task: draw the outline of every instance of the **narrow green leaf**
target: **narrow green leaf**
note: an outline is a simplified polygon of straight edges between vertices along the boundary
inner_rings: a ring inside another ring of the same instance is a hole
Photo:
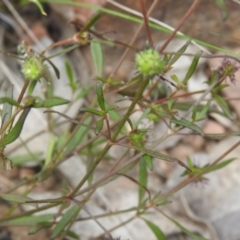
[[[109,106],[105,104],[106,106],[106,112],[111,111],[112,111],[119,108],[118,106]]]
[[[71,86],[74,82],[74,79],[72,69],[69,63],[70,62],[65,61],[65,67],[69,81],[69,82]]]
[[[189,68],[187,73],[186,74],[185,78],[183,79],[183,83],[186,84],[191,77],[195,71],[199,60],[203,52],[201,51],[200,51],[197,53],[196,54]]]
[[[30,226],[35,225],[42,222],[46,222],[51,220],[53,219],[55,215],[53,214],[44,214],[46,215],[32,216],[28,216],[17,218],[11,220],[5,221],[0,221],[0,227],[2,223],[3,224],[8,224],[10,226],[15,225],[26,226]]]
[[[120,119],[120,115],[115,111],[114,110],[110,110],[109,112],[108,110],[108,114],[110,118],[110,119],[116,121]]]
[[[79,235],[72,231],[68,230],[66,234],[66,236],[68,236],[72,238],[73,239],[79,240],[80,239]]]
[[[17,139],[20,135],[26,118],[31,108],[32,107],[28,107],[23,110],[23,111],[17,122],[10,132],[9,134],[5,135],[3,139],[1,140],[0,141],[0,147],[4,146],[11,143]]]
[[[195,121],[199,121],[203,119],[207,113],[210,107],[210,103],[211,101],[210,99],[204,107],[199,114],[198,113],[195,119]]]
[[[146,165],[144,160],[141,156],[141,158],[139,162],[139,191],[138,190],[139,194],[139,206],[140,206],[144,197],[146,191],[145,189],[147,185],[147,178],[148,178]]]
[[[14,165],[15,166],[19,166],[23,164],[28,162],[35,161],[35,162],[40,161],[41,157],[42,159],[43,153],[44,152],[30,152],[32,153],[27,153],[27,154],[11,156],[11,159]]]
[[[48,57],[47,59],[49,60],[50,59],[60,55],[63,55],[70,52],[71,51],[77,48],[79,48],[79,44],[73,44],[75,45],[71,45],[70,47],[63,48],[62,50],[58,51],[55,53],[49,56]]]
[[[213,92],[219,92],[225,88],[229,87],[229,84],[222,84],[220,85],[216,85],[218,86],[214,87]],[[216,80],[215,79],[215,81],[216,81]]]
[[[18,102],[17,102],[11,98],[7,97],[4,97],[0,98],[0,104],[8,103],[9,104],[13,106],[19,107],[20,106]]]
[[[60,77],[60,73],[58,69],[50,59],[51,58],[48,58],[44,57],[45,60],[50,64],[54,71],[57,78],[58,80]]]
[[[192,113],[192,117],[191,117],[193,122],[195,122],[196,118],[197,111],[197,107],[195,106],[194,105]]]
[[[145,219],[143,219],[154,234],[156,236],[157,240],[166,240],[166,237],[165,236],[159,227],[153,223]]]
[[[100,43],[96,41],[91,41],[90,45],[91,49],[91,52],[95,68],[98,76],[102,76],[103,72],[103,54],[102,47]]]
[[[203,240],[209,240],[202,237],[191,232],[185,228],[179,223],[170,217],[166,215],[166,214],[161,211],[162,214],[171,221],[181,230],[188,235],[194,238],[194,239]]]
[[[120,118],[120,116],[115,110],[119,108],[119,106],[110,106],[106,103],[105,102],[106,111],[108,114],[110,118],[111,119],[115,121],[119,120]]]
[[[58,97],[55,96],[55,97],[41,101],[42,102],[37,102],[32,106],[35,108],[40,108],[44,107],[45,108],[49,108],[51,107],[67,104],[71,102],[69,100]]]
[[[187,157],[187,160],[189,168],[192,169],[194,166],[192,159],[189,157]]]
[[[103,126],[104,120],[102,117],[101,119],[97,121],[95,129],[95,134],[98,135],[100,131],[101,131]]]
[[[213,94],[213,97],[221,108],[226,116],[231,120],[233,120],[233,117],[227,103],[222,97],[217,94]]]
[[[67,133],[66,132],[62,132],[58,137],[56,140],[56,149],[60,149],[64,144],[67,138]]]
[[[80,112],[86,112],[99,116],[103,116],[104,114],[104,113],[98,110],[91,108],[82,108],[81,107]]]
[[[224,0],[216,0],[216,2],[217,6],[221,9],[222,13],[222,16],[223,20],[226,20],[229,14]]]
[[[46,156],[45,160],[44,167],[45,168],[51,164],[52,158],[54,151],[54,150],[56,143],[56,139],[54,135],[52,134],[51,133],[47,149]]]
[[[29,2],[32,2],[36,4],[39,9],[41,13],[41,14],[46,15],[47,15],[43,8],[41,4],[38,0],[29,0]]]
[[[148,169],[151,171],[153,171],[153,165],[151,156],[147,154],[145,154],[142,156]]]
[[[169,98],[167,101],[168,110],[171,111],[173,107],[174,103],[174,102],[173,98]]]
[[[65,61],[65,67],[67,74],[69,82],[69,86],[70,86],[73,92],[75,92],[77,89],[77,84],[74,80],[73,72],[71,67],[69,63],[70,62]]]
[[[56,226],[53,231],[51,236],[50,239],[52,239],[56,238],[59,234],[63,232],[65,227],[73,220],[75,219],[75,218],[78,214],[80,210],[80,207],[78,206],[73,206],[65,213],[61,219],[56,225]]]
[[[174,109],[179,110],[186,111],[191,107],[193,103],[191,102],[175,102],[174,107]],[[225,117],[225,114],[220,109],[220,111],[214,106],[210,106],[208,112],[209,113],[216,113],[220,115],[224,115]],[[205,104],[203,105],[204,104],[200,104],[196,106],[197,110],[197,111],[201,111],[206,105]],[[163,107],[165,107],[165,104],[163,104]]]
[[[94,161],[94,157],[90,155],[87,160],[86,164],[87,172],[92,168]],[[89,176],[88,181],[88,185],[90,185],[92,183],[93,179],[93,173]]]
[[[53,223],[47,222],[41,222],[31,227],[28,232],[28,235],[33,235],[37,233],[38,232],[43,229],[52,227]]]
[[[155,202],[156,205],[158,206],[162,206],[167,205],[173,203],[169,200],[167,200],[157,199]]]
[[[27,201],[34,200],[32,199],[31,198],[19,195],[11,194],[0,194],[0,198],[1,198],[8,201],[13,202],[19,203],[23,203]]]
[[[94,14],[84,27],[81,29],[81,33],[82,32],[89,30],[98,20],[101,16],[103,14],[99,11],[95,14]]]
[[[78,128],[78,129],[71,138],[71,139],[67,145],[66,148],[66,154],[72,153],[78,145],[82,142],[83,138],[86,134],[86,133],[88,130],[89,129],[85,126],[82,126]],[[91,124],[92,120],[92,118],[88,117],[90,118],[87,118],[84,122],[84,124],[88,125]]]
[[[179,83],[179,80],[177,76],[176,75],[172,75],[170,76],[173,81],[177,83]]]
[[[145,109],[145,110],[140,117],[136,122],[134,125],[134,129],[136,129],[139,124],[140,124],[143,119],[147,117],[147,115],[151,112],[151,108],[149,108]]]
[[[206,174],[207,173],[218,170],[224,167],[234,161],[236,158],[232,158],[221,162],[214,166],[213,166],[208,170],[207,170]]]
[[[99,105],[103,112],[104,110],[104,113],[106,109],[105,108],[105,102],[103,92],[102,85],[99,81],[96,86],[96,88],[97,100]]]
[[[173,55],[173,56],[169,62],[168,65],[171,66],[179,59],[186,50],[189,45],[190,45],[191,41],[192,40],[189,40],[185,43],[187,44],[185,44],[177,51],[175,55]]]
[[[204,136],[204,133],[200,127],[199,127],[195,124],[190,122],[190,121],[183,119],[179,120],[175,118],[173,118],[172,117],[171,122],[180,126],[182,126],[190,129],[197,132],[201,135]]]

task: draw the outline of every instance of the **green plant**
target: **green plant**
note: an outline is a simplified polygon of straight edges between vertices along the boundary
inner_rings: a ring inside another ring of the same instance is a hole
[[[232,162],[233,158],[220,163],[224,156],[220,156],[216,161],[211,164],[198,168],[188,158],[188,165],[179,159],[154,151],[155,147],[171,136],[179,134],[180,130],[186,128],[205,138],[220,138],[226,135],[205,134],[196,123],[214,112],[232,119],[232,115],[227,103],[219,94],[220,90],[228,85],[222,83],[229,76],[232,80],[238,67],[235,62],[225,60],[220,68],[212,73],[208,89],[202,92],[202,99],[210,91],[222,110],[222,112],[211,106],[211,100],[204,104],[199,101],[193,102],[176,102],[180,98],[178,92],[187,87],[189,80],[194,73],[201,57],[211,58],[200,51],[195,55],[183,79],[178,79],[178,76],[172,76],[172,80],[167,79],[163,76],[172,70],[174,64],[183,55],[190,42],[186,43],[178,52],[166,53],[163,46],[159,52],[155,49],[151,37],[143,1],[140,1],[143,13],[149,43],[144,50],[139,50],[135,58],[136,75],[124,84],[114,79],[114,72],[108,77],[102,76],[103,70],[103,56],[101,44],[108,41],[104,36],[95,32],[89,28],[99,19],[99,14],[95,15],[90,22],[71,38],[53,44],[39,54],[34,53],[31,49],[23,45],[21,47],[26,55],[23,59],[22,71],[25,81],[18,99],[14,100],[12,96],[13,88],[9,89],[5,97],[0,98],[0,103],[3,104],[0,149],[1,160],[5,169],[10,170],[13,161],[4,153],[5,147],[19,138],[25,121],[31,108],[50,108],[58,105],[69,104],[69,100],[51,95],[51,91],[42,98],[33,95],[36,84],[40,84],[39,80],[44,79],[43,84],[51,83],[45,62],[49,62],[58,77],[59,72],[51,61],[51,57],[45,57],[45,52],[49,49],[67,43],[74,44],[68,51],[81,45],[91,45],[92,56],[98,75],[96,84],[88,88],[82,89],[74,78],[70,64],[66,62],[66,69],[69,79],[69,88],[78,95],[73,101],[94,91],[95,98],[89,106],[81,109],[82,116],[79,121],[71,118],[65,114],[54,110],[44,111],[51,116],[57,114],[71,122],[77,125],[73,131],[63,131],[57,135],[54,131],[56,122],[49,122],[50,130],[53,136],[47,149],[47,155],[40,173],[16,186],[6,193],[0,195],[0,197],[10,202],[19,204],[33,204],[46,203],[46,205],[21,213],[14,213],[15,207],[13,204],[11,211],[0,219],[0,224],[21,224],[31,226],[28,234],[33,234],[44,228],[51,228],[51,235],[50,239],[63,238],[67,236],[78,239],[77,235],[70,231],[72,224],[78,220],[78,213],[85,210],[90,216],[102,229],[104,233],[109,239],[113,239],[109,231],[98,221],[98,217],[106,217],[124,212],[134,212],[135,216],[141,218],[153,232],[157,239],[166,239],[160,225],[158,226],[144,217],[151,209],[158,211],[173,222],[184,232],[197,239],[205,239],[190,232],[179,223],[162,212],[159,207],[169,203],[168,198],[191,182],[201,180],[208,172],[217,170]],[[31,183],[35,186],[37,182],[45,180],[58,165],[67,160],[75,153],[86,157],[86,172],[84,176],[79,178],[79,184],[73,189],[63,192],[62,196],[54,199],[29,199],[28,194],[30,190],[21,196],[14,193],[20,186]],[[138,203],[136,207],[113,213],[107,213],[102,216],[93,216],[84,205],[96,190],[110,181],[114,181],[119,176],[125,177],[138,185]],[[148,188],[148,171],[154,171],[153,164],[154,159],[159,159],[170,162],[175,162],[184,168],[183,176],[187,176],[176,187],[164,194],[152,194]],[[149,148],[145,147],[147,129],[142,129],[138,126],[144,118],[148,118],[156,122],[165,121],[169,131]],[[111,86],[120,91],[134,87],[136,91],[134,97],[129,96],[131,103],[121,116],[120,112],[124,110],[109,104],[106,99],[106,95]],[[110,170],[106,170],[105,175],[99,179],[95,180],[94,175],[99,164],[107,158],[109,151],[114,146],[120,146],[126,151],[117,159],[112,159],[113,165]],[[175,88],[168,90],[166,97],[156,101],[152,100],[153,88],[161,80],[169,83]],[[34,214],[55,206],[59,206],[59,213],[38,216]],[[130,117],[136,110],[137,105],[143,113],[134,124]],[[133,168],[137,168],[139,175],[137,180],[127,173]],[[165,45],[172,40],[181,24],[171,34]],[[135,49],[130,45],[116,41],[110,41],[114,44],[120,44],[131,49]],[[190,15],[197,5],[195,1],[186,16]],[[176,114],[180,110],[184,111],[184,115],[181,119]],[[96,36],[98,40],[91,40],[90,33]],[[39,1],[33,1],[37,3],[43,13],[43,9]],[[230,151],[238,146],[239,142],[228,151]],[[56,220],[56,216],[61,216],[61,220]],[[154,82],[154,77],[158,77],[158,81]],[[185,93],[185,97],[194,93]],[[235,135],[240,133],[232,132],[230,134]],[[129,131],[125,125],[131,126]],[[134,155],[129,154],[134,149]],[[136,20],[132,16],[129,20]],[[227,57],[234,59],[234,55]],[[109,9],[100,9],[106,12]],[[78,4],[71,1],[72,5]],[[74,206],[69,205],[73,202]],[[88,186],[84,187],[87,182]]]

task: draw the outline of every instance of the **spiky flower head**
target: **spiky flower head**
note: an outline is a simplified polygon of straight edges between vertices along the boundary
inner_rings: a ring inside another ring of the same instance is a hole
[[[152,49],[146,49],[148,50],[144,50],[136,54],[135,60],[136,66],[136,70],[142,75],[150,77],[162,73],[165,66],[165,62],[164,61],[156,50]]]
[[[25,78],[31,81],[36,81],[40,79],[43,75],[43,73],[46,68],[46,67],[43,63],[42,59],[38,57],[33,56],[28,58],[23,62],[22,69],[23,70],[21,70]]]

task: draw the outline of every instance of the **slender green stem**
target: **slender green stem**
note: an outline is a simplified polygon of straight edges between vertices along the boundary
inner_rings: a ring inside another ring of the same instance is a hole
[[[145,78],[147,79],[143,79],[143,81],[130,106],[128,109],[127,113],[124,116],[117,127],[117,128],[112,137],[111,142],[114,142],[121,131],[124,125],[134,109],[135,106],[139,100],[140,99],[141,99],[143,93],[149,82],[149,79]],[[108,142],[102,151],[100,155],[95,161],[91,169],[87,172],[83,178],[72,192],[69,197],[73,197],[83,185],[94,171],[97,166],[104,157],[111,147],[112,146],[111,143]]]

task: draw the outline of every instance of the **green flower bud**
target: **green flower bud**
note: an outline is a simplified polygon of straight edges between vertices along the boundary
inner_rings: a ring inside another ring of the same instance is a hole
[[[140,53],[136,54],[135,60],[136,64],[136,67],[137,71],[145,76],[151,76],[159,74],[161,74],[165,66],[165,62],[161,59],[160,55],[157,51],[152,49],[148,49],[148,50],[141,51]]]
[[[46,67],[43,63],[41,58],[35,57],[30,57],[25,60],[22,67],[22,70],[21,70],[25,78],[32,81],[36,81],[40,79],[42,77],[42,73]]]

